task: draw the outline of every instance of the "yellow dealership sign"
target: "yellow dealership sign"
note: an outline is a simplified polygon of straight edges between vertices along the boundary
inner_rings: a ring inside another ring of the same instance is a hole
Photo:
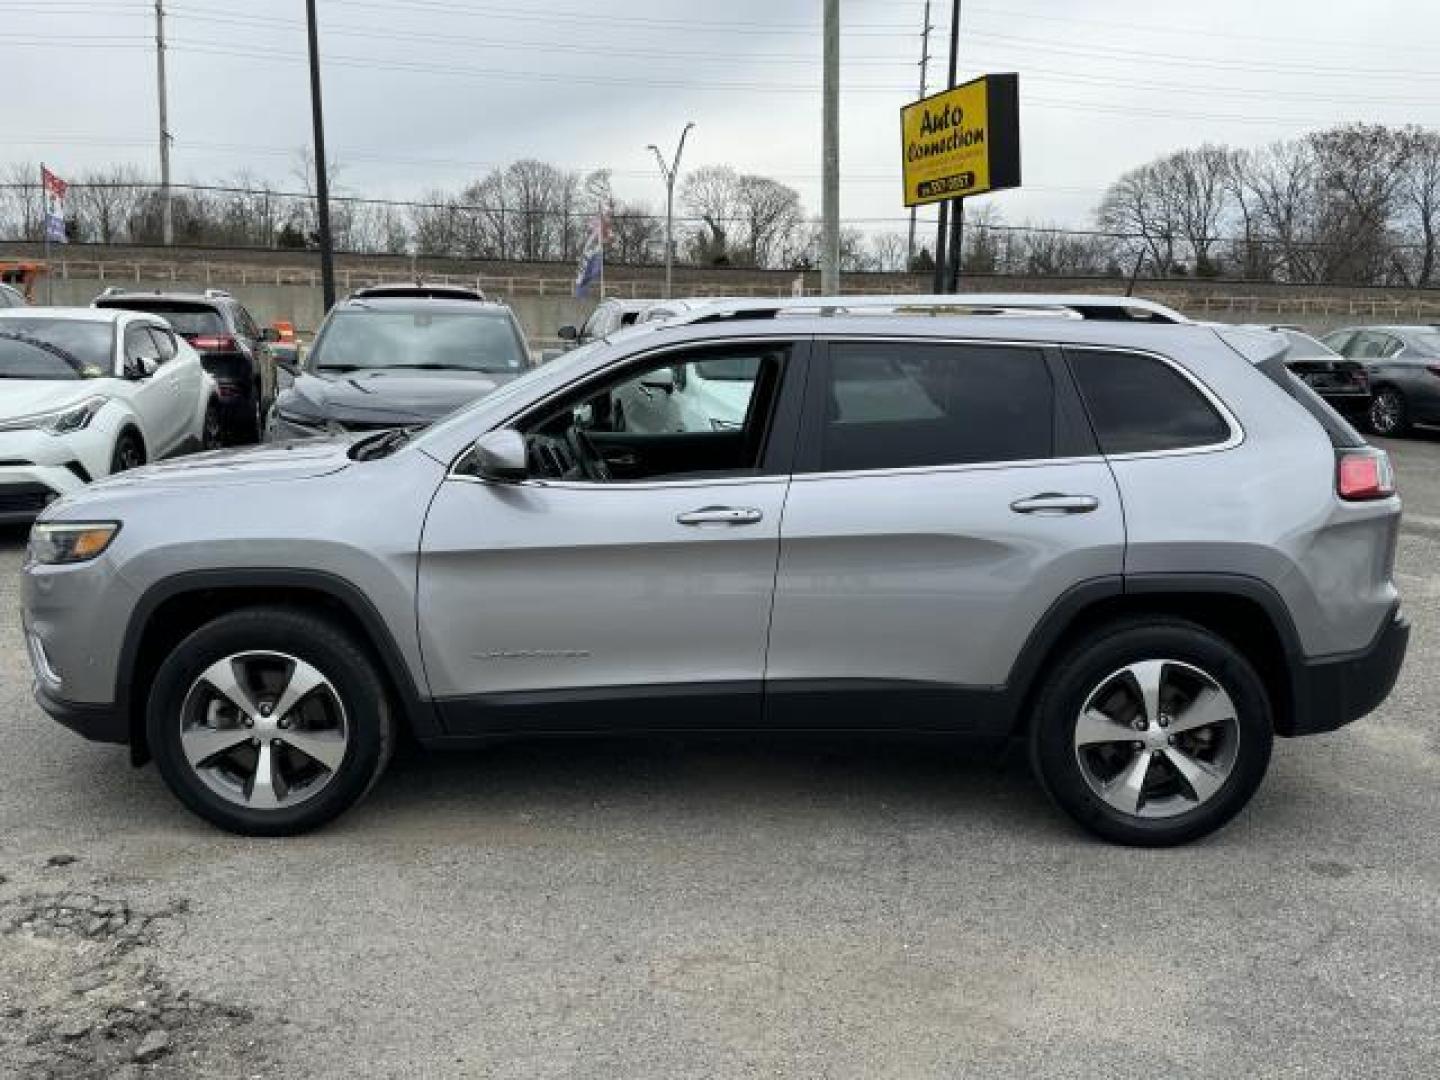
[[[904,106],[901,111],[904,193],[905,206],[913,206],[1018,186],[1020,182],[1018,111],[1018,82],[1016,74],[995,74],[982,77]]]

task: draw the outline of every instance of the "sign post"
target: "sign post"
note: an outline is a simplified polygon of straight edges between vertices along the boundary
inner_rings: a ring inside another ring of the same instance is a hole
[[[1017,76],[1013,73],[987,75],[911,103],[901,108],[902,162],[905,207],[910,208],[933,203],[957,202],[965,197],[1020,186],[1020,166]]]

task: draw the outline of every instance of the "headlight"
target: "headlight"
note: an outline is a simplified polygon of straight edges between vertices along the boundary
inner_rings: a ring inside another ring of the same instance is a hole
[[[107,549],[120,528],[119,522],[41,522],[34,525],[30,533],[29,556],[33,562],[50,565],[84,562],[99,556]]]
[[[102,396],[95,396],[60,410],[28,415],[0,422],[0,430],[42,430],[55,435],[67,434],[85,428],[104,406],[108,399]]]

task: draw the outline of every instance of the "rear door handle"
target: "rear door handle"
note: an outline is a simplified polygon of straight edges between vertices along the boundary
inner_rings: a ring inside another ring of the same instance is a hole
[[[1083,495],[1075,495],[1047,492],[1014,501],[1010,505],[1011,510],[1018,513],[1052,516],[1093,512],[1099,507],[1099,500],[1093,496]]]
[[[737,525],[757,523],[762,520],[763,514],[758,508],[711,506],[677,514],[676,522],[683,525],[693,525],[720,524]]]

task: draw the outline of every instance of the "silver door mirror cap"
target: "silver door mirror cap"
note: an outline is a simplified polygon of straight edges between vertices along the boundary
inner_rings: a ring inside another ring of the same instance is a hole
[[[476,471],[480,476],[490,479],[509,482],[525,479],[528,475],[527,447],[523,435],[512,429],[501,429],[484,434],[474,445],[472,455]]]

